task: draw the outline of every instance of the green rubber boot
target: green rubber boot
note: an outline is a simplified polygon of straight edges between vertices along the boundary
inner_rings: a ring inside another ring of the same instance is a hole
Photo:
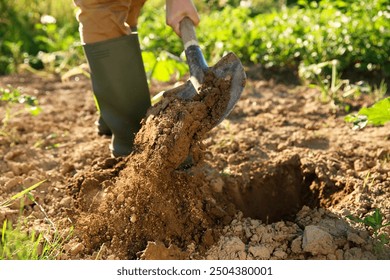
[[[110,129],[107,125],[103,119],[101,115],[100,115],[98,119],[99,120],[96,120],[95,124],[97,128],[98,132],[99,135],[112,136],[112,133]]]
[[[137,33],[101,42],[84,45],[84,49],[91,72],[92,87],[100,110],[100,117],[97,123],[100,134],[107,134],[112,133],[112,138],[110,147],[113,156],[125,156],[131,153],[135,134],[140,130],[140,122],[145,115],[147,110],[151,105],[150,96],[140,48]]]

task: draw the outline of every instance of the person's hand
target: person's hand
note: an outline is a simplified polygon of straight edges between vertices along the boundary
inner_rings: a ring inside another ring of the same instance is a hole
[[[192,1],[190,0],[166,0],[166,23],[181,37],[180,30],[180,23],[184,17],[189,17],[196,27],[199,23],[200,19],[197,11]]]

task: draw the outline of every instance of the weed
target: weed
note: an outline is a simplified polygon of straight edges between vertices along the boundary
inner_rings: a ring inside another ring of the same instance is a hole
[[[382,229],[390,226],[390,222],[386,223],[384,223],[383,216],[381,212],[378,208],[376,208],[373,214],[369,215],[362,219],[348,214],[347,218],[354,222],[362,224],[369,230],[372,231],[372,234],[377,243],[376,244],[375,249],[378,253],[382,253],[384,249],[384,246],[390,243],[390,238],[388,234],[384,232],[381,232]]]
[[[35,97],[27,95],[22,95],[19,90],[11,87],[5,88],[0,88],[0,105],[4,105],[4,114],[1,119],[0,136],[10,136],[10,133],[7,127],[10,121],[10,120],[14,118],[22,113],[27,112],[34,116],[38,115],[41,111],[41,109],[38,105],[38,101]],[[15,104],[24,104],[23,109],[19,110],[14,110]]]
[[[383,224],[383,217],[380,210],[376,208],[373,214],[367,216],[363,219],[355,217],[351,215],[350,215],[346,217],[355,222],[364,224],[367,227],[373,231],[374,236],[377,236],[380,229],[390,226],[390,222],[385,224]]]
[[[29,235],[21,231],[19,227],[13,229],[11,225],[7,223],[7,219],[3,224],[1,237],[0,258],[2,260],[6,259],[29,260],[38,259],[38,255],[40,255],[42,249],[40,246],[42,239],[42,235],[37,235],[34,231]]]
[[[361,189],[362,192],[369,192],[369,187],[372,187],[374,183],[375,179],[375,177],[370,178],[371,176],[371,172],[367,172],[367,173],[363,181],[363,185]]]
[[[366,108],[361,108],[357,114],[350,114],[345,117],[345,121],[353,123],[353,129],[363,129],[366,125],[370,124],[376,126],[384,125],[386,123],[390,121],[390,96],[377,102],[373,106]]]
[[[388,89],[387,85],[383,79],[378,86],[376,85],[372,86],[369,84],[362,81],[358,83],[359,87],[361,88],[362,92],[368,94],[371,98],[373,100],[376,102],[384,98],[385,98]]]
[[[47,180],[43,180],[29,187],[13,196],[9,199],[5,201],[0,203],[0,208],[4,207],[4,208],[9,206],[14,202],[38,187]]]
[[[65,237],[56,231],[52,239],[50,239],[44,235],[50,235],[50,231],[45,234],[39,233],[33,230],[29,234],[22,229],[22,224],[20,221],[15,228],[5,220],[3,223],[1,234],[0,251],[0,260],[45,260],[56,259],[61,253],[64,243],[69,240],[73,233],[73,229],[72,227],[69,232]]]
[[[0,74],[6,74],[15,72],[26,69],[32,71],[45,68],[45,72],[60,73],[79,63],[83,56],[80,46],[77,25],[78,25],[74,15],[74,6],[70,3],[65,3],[65,0],[59,1],[50,0],[43,3],[37,0],[28,1],[26,0],[0,0],[0,32],[1,36],[0,45]],[[51,60],[51,57],[47,53],[55,53],[55,60]],[[30,9],[24,9],[27,5]]]
[[[299,76],[304,80],[316,82],[310,85],[310,87],[318,88],[321,92],[320,101],[323,103],[330,103],[334,106],[343,108],[347,114],[350,110],[349,102],[358,99],[363,94],[370,96],[376,101],[380,98],[383,98],[387,91],[387,85],[382,81],[379,87],[373,87],[364,81],[360,81],[352,85],[348,79],[341,79],[338,69],[339,61],[335,60],[324,62],[317,64],[313,64],[308,66],[300,65],[299,70]],[[366,118],[352,120],[360,123]],[[330,68],[331,75],[327,75],[327,68]]]
[[[3,223],[1,232],[0,249],[0,260],[18,260],[57,259],[60,254],[61,254],[64,243],[68,241],[73,233],[73,228],[70,228],[69,232],[64,235],[59,233],[55,227],[53,222],[49,219],[43,207],[38,203],[30,192],[47,180],[43,180],[29,187],[13,196],[0,204],[0,208],[4,208],[9,206],[16,201],[26,196],[35,203],[44,214],[55,233],[51,234],[50,230],[44,233],[40,233],[33,230],[29,232],[23,230],[24,223],[21,216],[18,219],[16,227],[13,227],[11,223],[6,219]],[[23,208],[23,200],[21,200],[21,208]]]
[[[340,62],[336,60],[331,61],[324,62],[317,64],[313,64],[308,66],[300,65],[299,72],[299,76],[303,79],[316,82],[316,84],[310,86],[318,87],[321,92],[321,96],[320,101],[323,103],[328,103],[332,101],[339,101],[342,97],[346,97],[357,93],[357,88],[351,88],[346,86],[350,85],[348,80],[342,80],[339,75],[337,70],[337,66]],[[330,66],[331,68],[331,76],[323,77],[323,69]]]

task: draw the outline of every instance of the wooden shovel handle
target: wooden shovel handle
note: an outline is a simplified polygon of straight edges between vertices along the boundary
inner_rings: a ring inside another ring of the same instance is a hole
[[[189,17],[185,17],[180,23],[180,26],[181,38],[184,45],[184,49],[186,50],[189,46],[196,45],[194,46],[199,46],[199,44],[196,36],[195,29],[194,25],[192,21]]]

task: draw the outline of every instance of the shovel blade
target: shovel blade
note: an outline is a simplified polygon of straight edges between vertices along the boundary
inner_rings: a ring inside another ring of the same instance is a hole
[[[234,53],[230,52],[219,60],[219,62],[209,69],[214,72],[215,76],[220,79],[230,79],[230,88],[222,93],[229,95],[229,101],[225,111],[217,124],[223,121],[231,112],[241,96],[241,95],[246,83],[246,76],[243,65],[239,59]]]
[[[220,92],[223,94],[229,95],[227,105],[225,110],[221,116],[219,120],[215,125],[217,125],[223,121],[231,112],[238,101],[245,86],[246,80],[246,76],[243,65],[239,59],[234,53],[230,52],[219,60],[213,67],[209,67],[207,71],[211,71],[214,73],[215,77],[219,79],[230,80],[230,87],[226,90]],[[174,95],[178,98],[186,100],[191,100],[194,96],[198,94],[198,88],[199,90],[198,81],[194,82],[194,77],[190,77],[184,84],[161,93],[164,96],[170,96]]]

